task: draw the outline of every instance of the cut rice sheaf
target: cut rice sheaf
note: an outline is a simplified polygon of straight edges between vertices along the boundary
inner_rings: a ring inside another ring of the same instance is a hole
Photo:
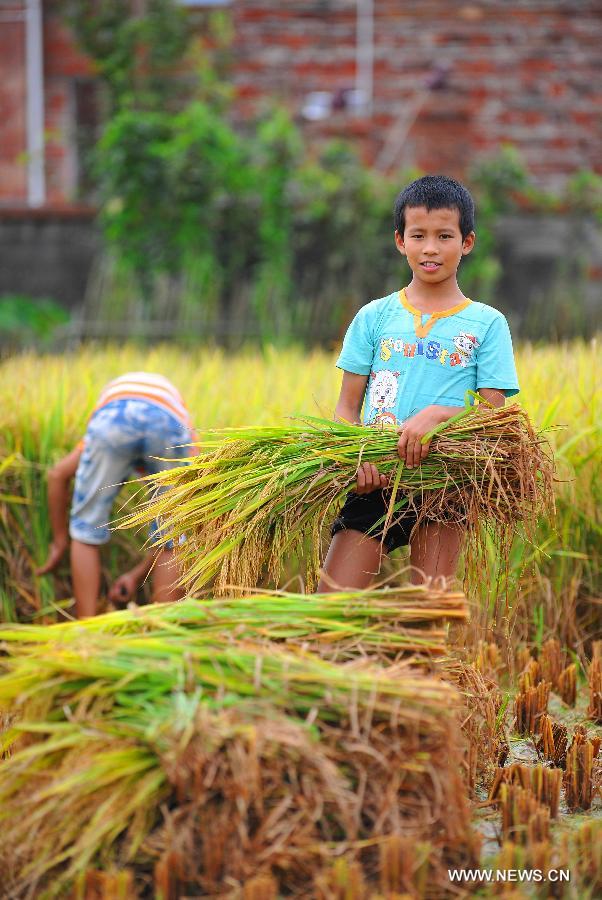
[[[261,581],[279,585],[285,560],[294,553],[303,567],[307,591],[315,589],[328,527],[354,483],[359,462],[370,461],[390,478],[390,502],[384,524],[391,524],[410,507],[418,513],[418,527],[426,521],[455,522],[466,534],[467,574],[482,578],[485,534],[491,533],[501,554],[507,554],[517,525],[532,533],[539,513],[552,511],[553,466],[547,441],[534,430],[525,411],[516,403],[497,410],[481,404],[467,408],[431,433],[430,453],[418,468],[408,469],[397,455],[398,435],[396,429],[365,427],[311,418],[295,421],[285,427],[228,429],[208,432],[198,444],[200,453],[185,465],[150,477],[155,496],[120,523],[121,527],[139,526],[159,518],[163,537],[174,540],[182,567],[182,584],[193,593],[213,582],[216,593],[254,587]]]

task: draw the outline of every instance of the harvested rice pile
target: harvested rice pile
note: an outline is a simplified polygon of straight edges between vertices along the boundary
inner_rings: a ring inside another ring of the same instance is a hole
[[[114,612],[86,621],[86,633],[104,635],[139,635],[151,632],[156,636],[188,638],[191,629],[208,640],[215,635],[221,640],[248,638],[271,641],[299,643],[317,653],[341,660],[365,656],[393,663],[401,654],[418,653],[439,656],[446,652],[447,623],[467,621],[468,609],[465,594],[409,584],[382,589],[332,593],[325,595],[299,595],[281,592],[256,592],[245,597],[203,601],[186,599],[177,603],[157,604],[142,607],[131,613]],[[31,643],[32,648],[49,640],[46,627],[22,625],[17,629],[0,630],[0,640]],[[81,622],[74,621],[54,625],[52,642],[68,642],[81,633]]]
[[[396,454],[398,435],[394,429],[376,429],[312,419],[277,428],[248,428],[209,432],[200,443],[201,453],[187,465],[152,476],[152,483],[163,491],[121,523],[123,527],[139,526],[159,516],[165,536],[174,539],[184,568],[183,583],[194,592],[215,578],[215,590],[231,591],[233,587],[255,587],[263,576],[278,584],[285,556],[294,552],[304,561],[307,590],[314,588],[320,565],[323,533],[354,483],[359,462],[373,461],[383,473],[390,475],[391,496],[387,519],[392,520],[409,506],[418,508],[421,522],[424,518],[462,523],[466,527],[469,549],[482,548],[483,528],[490,530],[503,550],[519,522],[532,529],[538,512],[552,502],[552,466],[545,441],[534,432],[526,413],[517,404],[494,410],[481,405],[466,409],[435,430],[429,455],[417,469],[407,469]]]
[[[297,598],[291,598],[291,636],[287,636],[284,598],[254,598],[260,608],[254,623],[249,601],[207,605],[192,601],[177,606],[122,612],[65,626],[7,627],[0,634],[0,715],[9,721],[1,741],[6,757],[0,766],[0,881],[14,897],[61,896],[94,869],[132,871],[129,896],[160,890],[164,896],[195,896],[229,890],[264,875],[285,891],[300,895],[342,855],[372,884],[400,892],[412,889],[412,867],[394,868],[391,841],[415,842],[428,838],[430,845],[426,877],[435,897],[437,884],[447,883],[446,866],[474,863],[475,848],[460,767],[462,744],[457,724],[458,694],[451,686],[403,661],[384,668],[365,654],[373,635],[403,630],[386,598],[373,597],[340,605],[320,618],[316,608],[303,629]],[[346,647],[346,662],[334,663],[303,648],[331,633]],[[352,659],[347,640],[361,619],[368,638]],[[415,602],[418,613],[406,613],[427,621],[432,615]]]

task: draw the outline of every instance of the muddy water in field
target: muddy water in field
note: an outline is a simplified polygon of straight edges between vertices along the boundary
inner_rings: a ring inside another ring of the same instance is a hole
[[[551,694],[548,710],[553,719],[565,725],[571,736],[576,725],[585,724],[589,737],[602,736],[602,725],[598,725],[587,718],[588,693],[586,684],[581,684],[575,708],[568,707],[557,695]],[[477,799],[474,812],[474,827],[482,837],[482,860],[491,859],[498,853],[501,845],[501,827],[499,811],[490,807],[480,807],[476,804],[487,801],[487,791],[481,788],[477,790]],[[595,819],[602,819],[602,797],[598,796],[594,798],[591,809],[587,811],[570,811],[567,807],[562,790],[559,808],[559,815],[552,825],[552,841],[557,842],[562,835],[576,830],[586,822]],[[510,737],[508,742],[510,751],[506,766],[513,764],[533,766],[543,762],[531,738],[519,737],[515,735]],[[602,769],[602,759],[597,763]]]

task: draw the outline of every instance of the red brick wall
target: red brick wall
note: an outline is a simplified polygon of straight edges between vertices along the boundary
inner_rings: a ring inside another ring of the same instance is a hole
[[[50,1],[43,4],[43,36],[45,115],[45,164],[47,204],[59,205],[75,200],[76,164],[73,147],[72,95],[74,78],[89,77],[92,71],[89,61],[75,46],[68,30]],[[0,5],[0,202],[4,205],[25,205],[27,201],[27,182],[26,93],[24,0]]]
[[[310,141],[340,134],[354,139],[366,159],[375,161],[393,128],[404,133],[393,144],[394,165],[462,175],[475,155],[495,152],[504,141],[517,145],[534,176],[545,186],[557,187],[577,168],[601,169],[602,80],[601,76],[602,4],[599,0],[487,0],[469,3],[440,0],[374,0],[374,103],[370,118],[338,112],[322,123],[304,123],[300,114],[308,94],[313,91],[338,91],[355,86],[356,1],[348,0],[232,0],[233,39],[230,51],[237,118],[250,118],[273,96],[284,102],[303,126]],[[50,0],[44,6],[44,46],[47,144],[46,165],[48,198],[51,203],[72,202],[77,176],[73,129],[73,80],[92,75],[88,62],[74,47]],[[21,24],[0,21],[0,204],[26,202],[24,41]],[[425,93],[419,109],[417,99],[429,74],[437,63],[450,67],[443,89]],[[2,13],[25,3],[1,4]]]
[[[47,201],[49,205],[76,201],[77,161],[74,146],[74,81],[79,78],[89,77],[93,71],[89,60],[75,46],[70,32],[51,3],[45,3],[43,32],[44,50],[45,124],[47,138],[46,143],[46,179]]]
[[[475,154],[494,151],[504,142],[516,143],[533,174],[543,183],[555,187],[580,166],[601,170],[602,74],[602,4],[597,0],[487,0],[468,4],[443,0],[374,0],[374,102],[372,119],[362,121],[340,113],[329,122],[307,126],[308,134],[356,133],[367,157],[374,159],[395,122],[407,115],[432,67],[440,62],[450,66],[445,88],[428,94],[415,122],[394,157],[399,165],[461,174]],[[297,115],[308,92],[354,87],[355,67],[355,0],[294,1],[278,4],[270,0],[235,0],[233,7],[235,34],[233,53],[238,112],[244,117],[260,107],[264,95],[278,94]]]
[[[16,2],[0,8],[0,203],[25,198],[27,193],[26,172],[23,157],[26,148],[25,65],[24,27],[21,17],[22,11],[20,2]]]

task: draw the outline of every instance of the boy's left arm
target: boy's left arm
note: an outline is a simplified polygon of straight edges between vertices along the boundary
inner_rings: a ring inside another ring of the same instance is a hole
[[[430,442],[421,443],[423,437],[438,425],[460,412],[465,407],[455,406],[430,405],[406,421],[401,428],[398,444],[398,454],[409,469],[419,465],[422,460],[427,457],[430,447]],[[500,390],[492,388],[481,388],[478,393],[495,407],[503,407],[505,403],[505,394]]]

